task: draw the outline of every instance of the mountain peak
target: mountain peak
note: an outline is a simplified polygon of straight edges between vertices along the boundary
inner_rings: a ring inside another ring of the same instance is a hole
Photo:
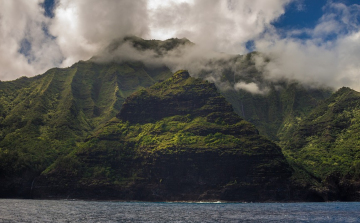
[[[132,123],[144,123],[156,121],[168,116],[181,115],[190,115],[195,117],[202,116],[204,117],[213,112],[220,112],[233,113],[233,108],[217,90],[215,85],[203,80],[192,78],[186,70],[179,70],[169,79],[163,82],[160,82],[146,89],[143,89],[133,94],[126,99],[120,112],[120,113],[116,116],[124,121],[128,121]],[[233,115],[238,122],[241,118],[234,114]]]
[[[152,50],[156,52],[160,55],[164,52],[172,50],[181,46],[188,45],[193,45],[195,44],[185,38],[180,39],[176,38],[173,38],[165,40],[156,40],[154,39],[148,40],[135,36],[128,36],[119,39],[115,39],[107,48],[109,52],[115,51],[116,50],[121,46],[126,43],[130,44],[132,46],[136,49],[140,51],[148,50]]]
[[[180,70],[176,72],[175,72],[173,76],[173,79],[187,79],[191,76],[190,75],[187,70]]]
[[[356,91],[348,87],[341,87],[341,88],[337,90],[334,94],[334,96],[337,96],[345,94],[352,93],[356,92]]]

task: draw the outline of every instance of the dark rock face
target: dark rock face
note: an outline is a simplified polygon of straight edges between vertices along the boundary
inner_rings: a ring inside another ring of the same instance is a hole
[[[166,117],[178,115],[186,115],[190,113],[194,116],[205,116],[213,112],[226,112],[233,113],[233,107],[220,96],[214,84],[210,84],[205,82],[200,84],[196,82],[184,85],[179,84],[190,77],[187,71],[180,71],[175,74],[171,80],[161,84],[163,87],[174,86],[169,90],[165,89],[161,91],[156,86],[152,89],[159,92],[141,90],[139,94],[134,94],[127,98],[118,116],[119,119],[133,123],[144,123],[156,121]]]
[[[143,158],[139,160],[132,160],[133,166],[126,171],[139,173],[138,179],[121,186],[108,183],[100,185],[81,184],[81,178],[64,172],[59,172],[38,178],[35,182],[35,186],[32,194],[33,198],[66,198],[89,199],[109,199],[132,200],[162,201],[211,200],[242,201],[286,201],[293,200],[289,179],[291,172],[287,164],[282,162],[283,157],[279,154],[275,155],[241,156],[230,154],[222,154],[218,152],[209,152],[199,153],[194,151],[181,154],[160,154],[156,157]],[[267,164],[271,159],[274,164]]]
[[[38,178],[32,195],[35,198],[63,198],[141,200],[153,201],[210,200],[245,201],[285,201],[291,199],[289,179],[291,173],[287,165],[278,161],[282,158],[278,156],[238,156],[230,154],[222,155],[216,152],[197,153],[193,152],[173,155],[167,154],[161,154],[157,157],[133,161],[133,168],[127,171],[139,171],[138,168],[141,168],[139,179],[135,180],[127,185],[120,186],[112,184],[96,185],[88,184],[84,185],[80,183],[81,179],[62,172],[47,176]],[[269,168],[259,165],[267,162],[276,159],[277,164]]]
[[[289,169],[286,164],[279,162],[280,155],[268,156],[263,155],[253,156],[243,156],[231,154],[222,154],[218,152],[212,152],[197,153],[193,151],[182,154],[172,155],[161,155],[159,158],[151,160],[146,167],[144,175],[152,187],[150,199],[163,200],[217,200],[215,199],[234,201],[253,201],[282,200],[289,199],[286,193],[289,193],[287,179],[290,175]],[[258,164],[267,163],[270,159],[280,163],[267,167]]]
[[[179,71],[170,79],[138,92],[127,98],[118,116],[119,120],[115,120],[100,130],[74,153],[55,165],[36,180],[33,196],[39,198],[50,198],[113,199],[158,201],[191,200],[265,201],[283,201],[292,199],[290,177],[292,172],[279,147],[274,143],[259,135],[257,130],[249,123],[243,120],[233,112],[231,105],[218,93],[214,85],[202,80],[191,78],[186,71]]]

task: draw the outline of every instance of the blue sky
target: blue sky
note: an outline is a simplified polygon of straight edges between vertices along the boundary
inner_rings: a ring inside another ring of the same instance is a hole
[[[304,40],[313,38],[306,32],[301,32],[301,30],[310,29],[314,29],[319,22],[320,19],[328,10],[326,6],[330,3],[341,3],[347,6],[355,4],[360,4],[358,0],[294,0],[287,3],[284,8],[284,13],[270,23],[277,30],[279,34],[285,37],[288,32],[294,30],[299,30],[300,32],[296,37]],[[53,18],[56,7],[56,0],[44,0],[42,6],[44,9],[44,15],[48,17]],[[256,50],[253,40],[249,40],[243,43],[248,51]],[[331,35],[327,35],[323,40],[333,40],[337,38],[336,34],[332,33]],[[25,44],[23,50],[26,55],[27,44]],[[157,1],[155,0],[156,4],[163,4],[164,1]],[[163,38],[157,38],[162,39],[170,38],[173,36],[166,36]],[[153,38],[159,37],[158,35]]]
[[[45,11],[44,10],[44,15],[48,17],[54,17],[54,12],[56,4],[55,5],[55,0],[46,0],[42,3],[42,7],[43,7]]]
[[[297,29],[299,30],[304,29],[314,29],[323,15],[330,10],[326,7],[329,3],[341,3],[347,6],[355,4],[360,4],[360,1],[356,0],[337,0],[333,1],[323,0],[300,0],[290,2],[285,8],[285,13],[282,15],[275,21],[271,24],[280,31],[278,32]],[[301,39],[306,39],[311,38],[311,36],[304,34],[297,36]],[[338,36],[335,35],[327,36],[327,40],[334,39]]]
[[[204,51],[222,52],[229,54],[243,54],[255,50],[261,52],[272,59],[270,63],[264,65],[260,59],[254,62],[267,74],[269,79],[290,78],[309,84],[313,83],[326,84],[334,87],[349,86],[360,90],[360,66],[358,62],[360,58],[360,1],[356,0],[158,0],[110,0],[106,1],[90,0],[19,0],[17,1],[0,1],[0,36],[2,41],[0,45],[0,80],[12,80],[22,76],[32,76],[40,74],[53,67],[68,67],[80,60],[86,60],[99,53],[115,39],[128,35],[135,35],[148,39],[187,38],[198,45],[203,51],[191,52],[187,55],[191,60],[177,61],[179,67],[186,69],[194,65],[192,61],[202,61],[204,56],[208,59],[212,54]]]
[[[292,29],[297,28],[295,29],[306,28],[314,28],[317,22],[323,14],[323,7],[329,2],[326,0],[303,0],[299,1],[294,1],[288,4],[285,8],[285,14],[279,17],[276,21],[272,23],[276,28],[283,29]],[[53,17],[54,15],[55,4],[55,0],[44,0],[43,6],[45,10],[44,14],[49,17]],[[340,0],[335,2],[340,2],[346,5],[349,5],[359,3],[359,1],[353,0]]]
[[[304,1],[295,1],[289,4],[285,8],[285,14],[279,17],[276,21],[272,23],[276,28],[283,29],[293,29],[310,28],[314,28],[317,22],[323,14],[323,7],[327,4],[327,0],[308,0]]]

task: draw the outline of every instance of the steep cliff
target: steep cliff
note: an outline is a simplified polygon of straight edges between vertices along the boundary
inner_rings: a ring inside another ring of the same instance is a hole
[[[75,148],[77,143],[82,141],[96,129],[102,126],[119,112],[122,104],[127,96],[143,87],[148,87],[160,80],[169,78],[172,74],[166,67],[149,68],[140,62],[131,62],[100,64],[89,61],[81,61],[68,68],[54,68],[41,75],[31,78],[24,77],[14,81],[0,82],[0,178],[1,182],[0,189],[0,197],[28,196],[34,178],[38,175],[60,156],[67,154]]]
[[[127,98],[119,114],[106,125],[89,138],[72,153],[58,160],[35,180],[32,195],[38,198],[47,198],[52,197],[147,200],[212,200],[265,201],[285,200],[290,198],[289,179],[291,171],[279,147],[259,134],[252,124],[245,121],[234,113],[231,106],[217,91],[214,85],[199,79],[191,78],[186,71],[179,71],[166,81],[157,83],[149,88],[138,91]]]
[[[205,70],[195,75],[205,79],[214,79],[213,76],[220,77],[215,83],[227,101],[231,103],[236,113],[244,119],[254,124],[261,134],[271,139],[280,143],[290,137],[295,127],[301,119],[305,117],[318,105],[324,100],[330,96],[333,90],[324,86],[310,87],[290,79],[279,79],[269,78],[266,73],[256,61],[263,60],[265,65],[270,59],[257,52],[253,52],[245,55],[229,57],[228,59],[215,61],[208,65],[211,69]],[[216,75],[213,74],[215,69]]]
[[[285,142],[284,151],[292,164],[298,170],[294,177],[299,182],[306,184],[311,184],[316,187],[319,195],[324,200],[346,200],[351,201],[356,200],[360,200],[359,191],[360,193],[360,147],[359,143],[360,135],[360,93],[348,88],[343,87],[317,107],[305,118],[301,121],[289,140]],[[314,177],[310,180],[299,173],[306,172]]]

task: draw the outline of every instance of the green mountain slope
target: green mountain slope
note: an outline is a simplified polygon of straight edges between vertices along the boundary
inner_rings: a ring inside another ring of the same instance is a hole
[[[302,119],[308,115],[311,111],[314,108],[326,98],[329,93],[328,91],[320,89],[306,89],[298,83],[283,83],[281,89],[276,89],[274,85],[270,86],[270,89],[268,93],[264,95],[258,95],[250,93],[244,90],[234,91],[236,90],[228,90],[221,92],[234,107],[234,111],[246,120],[254,124],[259,130],[261,134],[268,137],[273,140],[280,142],[288,137],[289,133],[293,131],[293,127]]]
[[[310,88],[288,80],[269,80],[254,62],[260,54],[255,52],[242,56],[228,56],[202,65],[205,69],[194,75],[203,79],[214,80],[222,96],[217,93],[214,85],[187,76],[184,72],[179,72],[179,77],[164,81],[173,75],[166,66],[146,66],[140,62],[127,60],[120,63],[101,62],[100,55],[86,62],[81,61],[65,69],[55,68],[33,78],[21,78],[14,81],[0,82],[0,193],[0,197],[49,196],[62,197],[66,195],[85,198],[90,194],[95,197],[110,198],[119,192],[118,198],[131,199],[203,199],[250,200],[276,200],[285,198],[323,200],[360,200],[357,194],[360,188],[359,171],[358,132],[357,127],[358,93],[347,88],[343,88],[331,96],[331,88]],[[164,57],[170,49],[193,44],[186,39],[172,39],[164,41],[128,37],[114,42],[105,50],[111,53],[126,44],[132,46],[141,53],[153,51],[156,58]],[[276,141],[295,171],[292,177],[297,186],[294,190],[287,188],[289,169],[278,147],[257,133]],[[240,82],[247,84],[256,84],[259,92],[251,93],[235,85]],[[94,196],[94,191],[105,187],[105,192]],[[281,196],[281,190],[293,193]],[[44,192],[38,188],[50,186]],[[282,181],[286,187],[278,186]],[[177,179],[171,175],[183,176]],[[240,117],[234,115],[232,108]],[[256,128],[245,121],[253,123]]]
[[[302,171],[305,171],[318,178],[318,187],[321,187],[323,197],[329,196],[333,199],[346,200],[358,200],[360,188],[360,103],[360,93],[344,87],[340,89],[324,102],[313,110],[308,117],[301,121],[293,134],[285,144],[284,151],[291,162],[296,166],[300,167]],[[306,180],[299,177],[299,181]]]
[[[216,86],[200,79],[191,78],[186,71],[178,71],[172,78],[136,92],[127,98],[119,114],[70,154],[58,160],[35,181],[33,195],[40,198],[53,197],[130,199],[143,200],[193,200],[214,199],[259,201],[288,199],[290,169],[278,146],[260,135],[254,126],[242,119],[234,113],[232,107],[217,91]]]
[[[261,69],[256,66],[255,62],[256,58],[263,57],[259,52],[254,52],[246,55],[231,57],[225,60],[212,61],[208,66],[221,71],[216,75],[222,75],[220,80],[216,83],[222,94],[232,105],[236,113],[246,120],[254,124],[261,134],[281,143],[282,140],[288,138],[292,132],[295,125],[320,103],[331,95],[332,90],[324,87],[311,88],[304,86],[300,83],[285,79],[281,80],[269,80]],[[255,85],[259,88],[258,92],[252,92],[236,87],[237,83],[251,84]],[[213,76],[212,70],[208,71],[202,71],[196,75],[204,79]]]
[[[139,62],[131,62],[104,64],[83,61],[65,69],[54,68],[41,75],[31,78],[22,78],[9,82],[0,82],[0,96],[1,102],[0,111],[1,115],[0,122],[0,178],[3,183],[0,187],[0,196],[12,196],[17,193],[23,194],[23,188],[28,189],[34,177],[38,175],[60,155],[65,155],[94,130],[100,127],[119,112],[122,104],[127,96],[144,87],[148,87],[160,80],[168,78],[173,74],[165,67],[155,68],[148,68]]]

